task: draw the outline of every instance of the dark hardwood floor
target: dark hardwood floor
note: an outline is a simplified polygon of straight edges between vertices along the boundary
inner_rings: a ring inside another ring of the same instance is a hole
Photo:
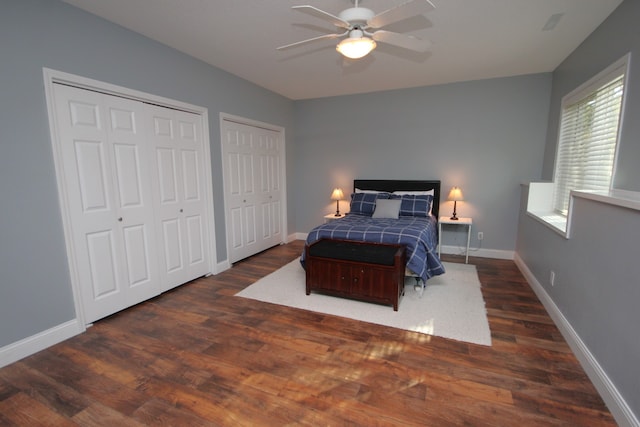
[[[615,422],[554,324],[512,261],[477,258],[469,259],[477,267],[488,312],[493,344],[490,348],[234,297],[241,289],[300,255],[301,240],[263,252],[218,275],[197,280],[158,297],[100,321],[84,333],[0,370],[0,425],[100,425],[104,426],[139,425],[287,425],[568,426],[608,426]],[[444,261],[461,262],[459,257],[443,256]]]

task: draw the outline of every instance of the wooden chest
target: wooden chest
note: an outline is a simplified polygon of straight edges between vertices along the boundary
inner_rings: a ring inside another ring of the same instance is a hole
[[[406,254],[404,245],[374,243],[329,239],[322,239],[305,247],[306,291],[307,296],[314,291],[336,296],[393,306],[394,311],[398,310],[399,297],[404,294],[404,275],[406,263]]]

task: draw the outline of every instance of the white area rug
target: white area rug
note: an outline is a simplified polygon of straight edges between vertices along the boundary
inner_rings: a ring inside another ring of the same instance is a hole
[[[305,272],[297,258],[282,268],[259,280],[235,295],[256,300],[349,318],[466,342],[490,346],[491,338],[484,301],[480,289],[480,284],[475,266],[466,264],[445,263],[446,274],[430,278],[421,298],[414,288],[415,278],[406,278],[405,293],[399,303],[399,310],[395,313],[392,307],[329,296],[315,293],[305,295]]]

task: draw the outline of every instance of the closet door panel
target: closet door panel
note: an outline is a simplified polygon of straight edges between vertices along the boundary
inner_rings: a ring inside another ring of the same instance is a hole
[[[152,153],[149,147],[145,121],[145,107],[143,103],[113,96],[103,95],[107,108],[107,127],[108,139],[111,143],[112,174],[114,183],[114,194],[118,209],[119,248],[124,268],[122,274],[126,290],[125,295],[126,307],[139,303],[160,293],[159,271],[157,258],[157,242],[154,225],[153,194],[151,184],[151,171],[149,159]]]
[[[271,227],[272,231],[275,236],[282,236],[281,219],[283,214],[282,212],[281,203],[280,199],[275,201],[271,202],[270,208],[272,213],[271,218]]]
[[[117,255],[113,246],[116,246],[114,236],[111,231],[100,231],[86,234],[87,251],[88,261],[87,265],[91,279],[92,290],[92,299],[95,301],[103,300],[120,292]],[[112,307],[119,307],[120,301]],[[112,305],[106,302],[107,306]]]
[[[203,218],[199,215],[186,217],[187,239],[187,245],[188,254],[187,261],[189,266],[196,266],[205,261],[204,256],[204,242],[202,237],[203,233],[203,226],[202,222]]]
[[[153,130],[152,143],[156,153],[155,174],[157,178],[155,184],[157,196],[156,209],[159,224],[158,228],[164,255],[160,261],[161,265],[163,290],[167,290],[208,273],[208,231],[206,225],[206,208],[203,195],[204,181],[202,125],[200,116],[189,113],[148,105],[148,119]]]
[[[75,147],[74,152],[67,161],[71,161],[76,163],[77,171],[75,178],[79,186],[80,194],[79,193],[83,213],[103,211],[107,211],[111,209],[109,197],[110,190],[105,172],[104,142],[99,140],[88,140],[78,139],[73,142]]]
[[[242,172],[242,195],[246,197],[250,197],[256,195],[256,188],[255,190],[256,181],[254,176],[255,174],[254,155],[250,152],[248,153],[242,153],[242,161],[243,165]]]
[[[155,135],[155,139],[163,142],[164,146],[156,147],[158,196],[156,202],[160,225],[158,229],[158,236],[161,242],[163,256],[160,261],[162,289],[166,290],[170,289],[172,284],[177,285],[187,280],[184,273],[182,227],[180,223],[180,203],[179,190],[181,183],[179,172],[179,164],[176,157],[176,149],[171,147],[172,133],[164,132]],[[166,131],[172,126],[164,120],[155,121],[168,126],[159,128]]]
[[[114,144],[114,153],[116,168],[117,185],[121,208],[134,207],[139,207],[143,205],[142,190],[140,171],[140,157],[136,146],[131,144]]]
[[[161,206],[165,206],[178,203],[177,177],[175,155],[175,150],[171,148],[159,147],[156,152],[157,162],[157,175],[159,186],[158,202]]]
[[[240,250],[244,244],[244,229],[243,210],[240,208],[235,208],[230,210],[228,214],[229,218],[229,230],[227,230],[229,237],[231,248],[234,253]]]
[[[261,214],[260,216],[262,220],[262,239],[266,240],[270,238],[272,234],[272,212],[271,205],[268,201],[261,204]]]
[[[260,180],[259,184],[260,192],[260,201],[263,203],[265,216],[263,220],[262,240],[261,245],[265,248],[276,245],[284,240],[284,238],[281,233],[281,216],[275,216],[282,213],[278,207],[280,203],[282,195],[280,179],[281,171],[279,165],[279,161],[281,153],[281,146],[278,132],[266,129],[258,128],[254,130],[254,139],[256,142],[256,153],[260,160]]]
[[[123,228],[124,244],[126,259],[126,264],[128,272],[128,283],[131,288],[138,286],[143,286],[153,279],[151,272],[150,264],[152,263],[149,245],[148,227],[141,225],[136,225]]]
[[[259,167],[260,174],[260,178],[259,182],[260,188],[261,193],[265,194],[269,192],[271,188],[270,182],[271,178],[270,173],[270,167],[269,163],[270,159],[266,153],[259,154],[260,164],[260,169]]]
[[[183,181],[184,186],[183,190],[185,202],[202,202],[201,197],[202,197],[200,189],[199,172],[200,159],[198,159],[198,153],[194,150],[181,150],[182,159]]]
[[[122,222],[122,232],[127,273],[127,284],[131,290],[128,294],[127,301],[129,305],[148,299],[148,294],[143,288],[150,285],[159,291],[159,287],[155,249],[156,240],[154,234],[153,219],[149,208],[145,207],[145,203],[151,204],[150,195],[150,185],[144,182],[148,177],[141,176],[144,172],[139,148],[136,144],[128,143],[116,143],[114,147],[114,156],[116,168],[116,176]]]
[[[245,213],[244,221],[245,235],[245,244],[250,247],[255,244],[257,240],[256,225],[256,210],[254,205],[250,205],[244,209]]]
[[[236,151],[232,151],[227,153],[227,157],[225,162],[226,166],[226,176],[227,190],[228,196],[233,197],[238,197],[240,194],[240,186],[242,182],[241,175],[242,171],[240,153]]]
[[[181,218],[184,230],[183,243],[185,248],[184,259],[186,274],[186,279],[182,282],[194,279],[210,272],[207,261],[208,255],[208,232],[206,218],[206,210],[204,194],[204,155],[202,118],[197,115],[181,111],[173,111],[174,119],[178,129],[177,136],[177,143],[182,161],[182,213]]]
[[[174,219],[164,220],[162,224],[162,235],[166,266],[166,271],[169,275],[174,274],[180,275],[184,268],[183,264],[182,243],[182,234],[179,220]],[[175,280],[180,280],[179,278]]]

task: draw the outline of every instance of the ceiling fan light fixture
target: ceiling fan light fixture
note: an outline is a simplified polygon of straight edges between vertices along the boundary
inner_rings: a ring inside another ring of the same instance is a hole
[[[341,41],[336,47],[336,50],[346,57],[352,59],[358,59],[363,57],[370,53],[376,46],[376,42],[368,37],[361,37],[355,38],[351,37]]]

